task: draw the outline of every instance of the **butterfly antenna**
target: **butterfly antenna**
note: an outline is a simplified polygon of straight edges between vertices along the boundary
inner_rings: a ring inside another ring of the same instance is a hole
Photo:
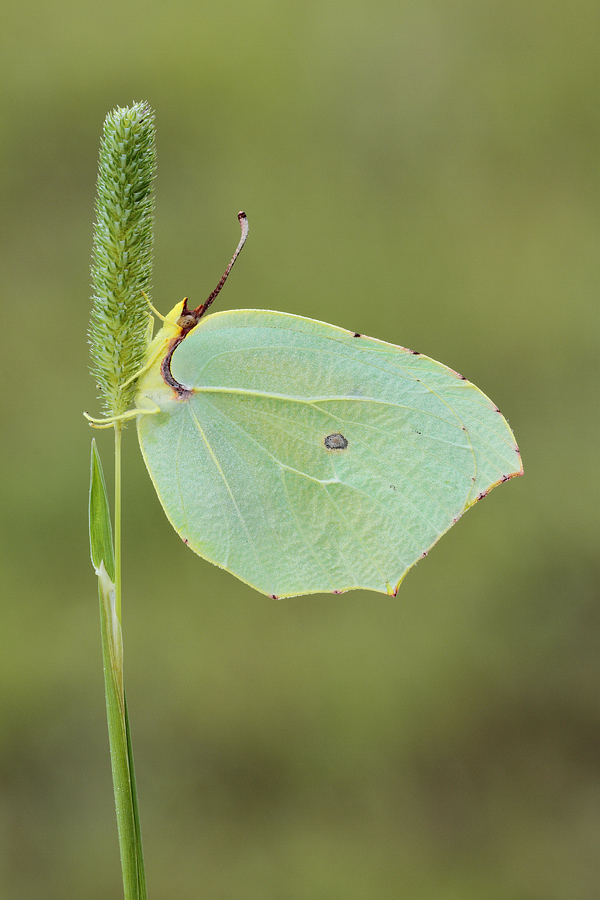
[[[238,219],[241,229],[241,238],[230,262],[216,287],[212,292],[204,303],[194,310],[192,314],[197,322],[210,306],[220,292],[226,280],[247,239],[249,231],[249,226],[247,217],[244,211],[238,212]]]

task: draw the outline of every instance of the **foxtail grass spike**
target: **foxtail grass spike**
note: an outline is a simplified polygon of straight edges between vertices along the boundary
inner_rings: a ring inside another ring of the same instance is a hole
[[[137,103],[127,108],[117,108],[106,116],[100,152],[92,265],[93,303],[89,332],[92,360],[91,370],[96,380],[105,412],[110,416],[120,416],[131,405],[136,388],[135,381],[130,380],[142,367],[147,344],[148,304],[142,292],[149,294],[152,267],[153,229],[153,182],[156,166],[154,114],[147,103]]]

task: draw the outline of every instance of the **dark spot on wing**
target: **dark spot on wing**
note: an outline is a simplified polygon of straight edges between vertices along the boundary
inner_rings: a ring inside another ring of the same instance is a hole
[[[408,351],[413,355],[421,355],[419,351],[412,350]]]
[[[348,440],[340,433],[334,433],[325,437],[324,442],[325,447],[329,450],[345,450],[348,445]]]

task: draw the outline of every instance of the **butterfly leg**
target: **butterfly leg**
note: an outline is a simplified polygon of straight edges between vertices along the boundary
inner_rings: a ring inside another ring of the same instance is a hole
[[[95,418],[84,412],[83,415],[88,421],[91,427],[102,429],[111,427],[116,423],[126,421],[141,415],[152,415],[161,412],[160,407],[148,398],[148,402],[153,404],[153,408],[138,408],[130,410],[118,416],[103,418]]]

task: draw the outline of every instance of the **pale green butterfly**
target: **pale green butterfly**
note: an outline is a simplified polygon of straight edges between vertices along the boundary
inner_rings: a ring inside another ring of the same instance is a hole
[[[186,544],[198,554],[273,598],[320,592],[342,592],[360,587],[394,595],[407,571],[467,509],[498,484],[522,473],[520,454],[510,427],[493,402],[457,372],[419,353],[309,318],[265,310],[234,310],[203,317],[223,285],[248,235],[246,213],[240,212],[242,238],[219,284],[204,304],[190,311],[186,299],[172,309],[148,350],[147,365],[139,381],[137,409],[155,413],[137,416],[141,451],[167,517]]]

